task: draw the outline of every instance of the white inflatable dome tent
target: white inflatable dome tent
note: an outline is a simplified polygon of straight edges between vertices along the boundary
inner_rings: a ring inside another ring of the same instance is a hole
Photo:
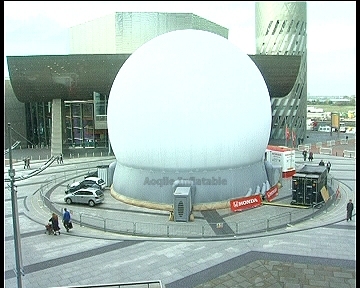
[[[123,65],[114,81],[109,98],[107,119],[110,140],[116,159],[116,165],[112,181],[112,192],[121,200],[136,205],[160,209],[170,209],[174,202],[174,191],[177,186],[191,186],[191,199],[194,209],[206,209],[226,206],[230,199],[244,197],[251,187],[253,192],[267,180],[264,162],[264,154],[269,140],[271,125],[271,107],[268,89],[260,72],[252,60],[237,47],[224,38],[213,33],[197,30],[177,30],[159,36],[149,41],[136,50]]]

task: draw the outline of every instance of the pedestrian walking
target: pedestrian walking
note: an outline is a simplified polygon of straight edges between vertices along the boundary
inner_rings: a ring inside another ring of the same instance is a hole
[[[59,159],[60,157],[60,164],[63,164],[63,154],[61,152]]]
[[[25,160],[27,160],[26,164],[26,168],[29,169],[30,169],[30,157],[29,157]]]
[[[25,158],[23,159],[24,163],[24,169],[28,168],[27,167],[27,158]]]
[[[307,151],[305,150],[304,149],[302,153],[304,161],[306,161],[307,157]]]
[[[329,173],[331,168],[331,164],[329,160],[326,165],[328,173]]]
[[[68,208],[64,208],[63,219],[63,224],[67,232],[69,232],[69,229],[73,227],[70,226],[71,217],[70,212],[66,209]]]
[[[60,229],[58,220],[58,216],[54,213],[52,213],[52,216],[49,220],[50,224],[51,222],[52,228],[54,235],[60,235]]]
[[[354,207],[351,199],[349,199],[349,202],[347,204],[347,221],[352,220],[352,214]]]
[[[309,153],[308,160],[312,162],[313,160],[313,152],[310,151]]]
[[[323,160],[322,159],[319,163],[319,166],[325,166],[325,164]]]

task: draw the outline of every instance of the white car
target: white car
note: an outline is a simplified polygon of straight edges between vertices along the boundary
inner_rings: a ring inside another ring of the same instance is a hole
[[[93,182],[99,186],[101,190],[105,189],[106,185],[105,181],[101,178],[97,177],[89,177],[85,178],[82,182],[87,183],[89,183]]]
[[[329,131],[335,132],[335,128],[330,128],[332,127],[327,125],[325,126],[320,126],[318,129],[319,132],[331,132]]]
[[[64,201],[69,205],[73,203],[86,204],[92,207],[103,202],[104,202],[105,197],[103,191],[97,188],[90,187],[88,188],[81,188],[77,191],[68,193],[64,198]]]
[[[103,179],[96,177],[88,177],[84,179],[85,180],[75,182],[69,185],[65,193],[66,194],[76,191],[81,188],[85,188],[90,187],[97,188],[103,190],[105,189],[106,185],[105,181]]]

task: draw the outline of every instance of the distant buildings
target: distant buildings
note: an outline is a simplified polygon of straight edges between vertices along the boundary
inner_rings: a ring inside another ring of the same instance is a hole
[[[344,103],[351,102],[352,99],[356,99],[355,95],[350,95],[352,96],[308,96],[307,98],[308,102],[317,102],[315,101],[322,102],[333,102]]]

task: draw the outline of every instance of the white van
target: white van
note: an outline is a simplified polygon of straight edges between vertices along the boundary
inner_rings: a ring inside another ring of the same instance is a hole
[[[339,132],[341,132],[345,133],[346,131],[347,130],[344,122],[340,122],[339,124],[340,124],[339,128]]]
[[[329,132],[331,131],[331,127],[329,126],[320,126],[318,129],[319,132]],[[335,130],[335,128],[332,128],[333,133]]]

